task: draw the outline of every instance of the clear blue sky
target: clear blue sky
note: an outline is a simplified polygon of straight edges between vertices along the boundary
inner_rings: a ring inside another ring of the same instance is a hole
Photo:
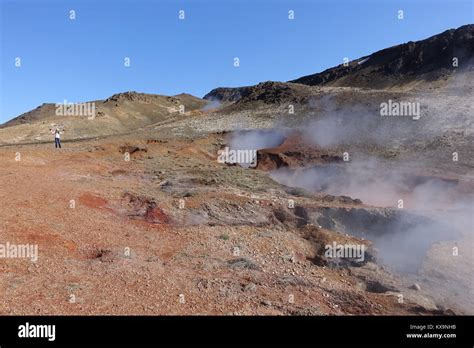
[[[201,97],[215,87],[249,85],[268,80],[286,81],[340,64],[343,57],[356,58],[393,45],[425,38],[451,28],[474,22],[473,0],[334,0],[330,1],[306,0],[181,0],[170,1],[132,0],[101,1],[33,0],[0,0],[0,124],[45,102],[77,102],[105,98],[115,93],[131,90],[142,92],[172,95],[185,92]],[[124,67],[124,57],[131,57],[131,68]],[[233,57],[240,57],[240,68],[233,67]],[[404,11],[404,20],[398,20],[396,12],[400,9]],[[288,10],[295,10],[295,20],[288,20]],[[70,9],[76,10],[76,20],[69,20]],[[179,21],[178,12],[182,8],[187,18]],[[21,68],[15,68],[15,57],[21,57]]]

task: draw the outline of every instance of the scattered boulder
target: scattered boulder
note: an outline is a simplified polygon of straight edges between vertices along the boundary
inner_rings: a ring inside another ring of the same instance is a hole
[[[122,201],[122,205],[121,210],[128,216],[132,218],[136,218],[143,219],[151,223],[165,224],[169,223],[169,219],[165,212],[160,208],[154,200],[142,196],[138,196],[127,192],[123,196]]]
[[[127,145],[120,146],[119,148],[119,152],[122,154],[128,153],[131,154],[142,151],[147,153],[147,149],[146,148],[142,148],[138,146],[136,146],[125,144]]]
[[[260,270],[260,268],[257,264],[250,260],[246,258],[236,258],[238,259],[234,259],[227,261],[227,263],[231,268],[236,269],[245,269],[256,270]]]
[[[256,285],[254,283],[250,283],[248,284],[243,287],[243,291],[248,292],[254,292],[256,289]]]
[[[366,280],[365,285],[365,289],[367,292],[376,293],[385,293],[390,291],[393,292],[397,292],[398,290],[394,287],[375,280]]]

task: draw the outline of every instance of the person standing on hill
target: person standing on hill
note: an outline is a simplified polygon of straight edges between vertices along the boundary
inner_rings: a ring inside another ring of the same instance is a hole
[[[55,136],[55,148],[61,148],[61,140],[60,142],[61,136],[60,131],[57,127],[55,130],[50,129],[51,133]]]

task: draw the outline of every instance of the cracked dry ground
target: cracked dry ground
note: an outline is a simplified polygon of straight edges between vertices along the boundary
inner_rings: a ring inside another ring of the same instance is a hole
[[[223,140],[216,134],[191,139],[160,140],[120,137],[65,143],[62,151],[55,150],[50,143],[1,148],[0,239],[2,243],[36,244],[40,247],[37,263],[24,259],[1,259],[0,264],[0,314],[226,314],[246,315],[365,314],[393,314],[440,313],[407,289],[405,303],[399,303],[396,289],[381,284],[378,279],[397,284],[398,280],[372,261],[360,267],[333,267],[318,255],[321,245],[336,240],[366,242],[312,225],[305,220],[305,209],[336,206],[350,208],[361,203],[352,200],[302,194],[297,190],[289,190],[271,180],[265,172],[216,163],[215,155]],[[124,152],[132,152],[130,161],[124,161]],[[288,208],[288,199],[295,200],[295,209]],[[16,152],[21,153],[21,161],[15,161]]]

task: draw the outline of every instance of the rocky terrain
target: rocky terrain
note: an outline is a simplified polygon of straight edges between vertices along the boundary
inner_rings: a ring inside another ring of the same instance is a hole
[[[95,101],[96,117],[56,115],[56,105],[47,103],[2,125],[0,129],[0,243],[38,244],[38,261],[6,257],[0,261],[1,314],[133,314],[304,315],[473,314],[473,264],[472,205],[474,193],[473,125],[472,24],[417,42],[392,47],[322,73],[288,82],[267,82],[240,88],[216,88],[202,99],[188,95],[166,96],[128,92]],[[387,101],[420,103],[420,114],[407,117],[381,117],[380,108]],[[256,150],[255,167],[218,161],[219,152],[226,148],[233,150]],[[327,256],[327,245],[356,245],[365,248],[363,259]],[[63,149],[55,150],[49,128],[63,128]],[[459,68],[450,66],[453,52],[459,56]]]
[[[165,96],[133,92],[117,93],[105,100],[85,101],[78,102],[95,107],[95,111],[93,117],[86,114],[56,115],[57,107],[55,103],[46,103],[9,121],[0,126],[0,143],[17,143],[50,141],[50,128],[59,128],[65,131],[68,139],[82,139],[126,133],[147,126],[164,122],[172,122],[176,115],[184,116],[200,111],[208,102],[196,97],[186,94],[182,94],[175,96]],[[85,107],[78,111],[89,111]],[[70,101],[66,101],[67,104],[75,104]],[[65,103],[59,100],[58,104]]]
[[[474,44],[473,25],[466,25],[456,29],[451,29],[427,39],[416,42],[410,42],[382,50],[350,62],[345,67],[342,63],[339,67],[329,69],[320,73],[302,77],[291,82],[309,85],[343,86],[375,88],[424,88],[433,83],[441,83],[460,69],[472,69],[472,61],[474,53]]]

